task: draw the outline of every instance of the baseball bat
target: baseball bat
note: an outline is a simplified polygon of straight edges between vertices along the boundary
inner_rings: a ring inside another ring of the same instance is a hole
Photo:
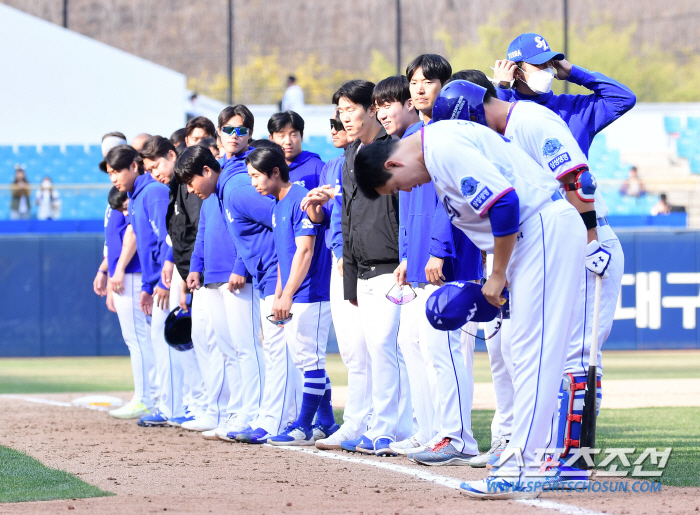
[[[597,401],[597,361],[599,338],[599,321],[602,281],[602,276],[596,275],[595,295],[592,333],[587,380],[582,413],[581,429],[579,446],[582,448],[586,447],[591,449],[595,447],[596,415]],[[584,469],[592,468],[585,461],[582,456],[579,460],[579,468]]]

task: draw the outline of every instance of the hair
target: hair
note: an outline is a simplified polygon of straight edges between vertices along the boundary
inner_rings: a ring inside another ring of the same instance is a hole
[[[249,154],[246,159],[246,164],[250,165],[259,172],[263,173],[268,177],[272,177],[274,167],[278,168],[281,179],[285,182],[289,182],[289,167],[285,160],[284,152],[278,145],[278,148],[258,148]]]
[[[484,98],[484,103],[488,103],[493,98],[498,99],[497,93],[493,84],[481,70],[462,70],[452,75],[448,82],[448,83],[456,80],[464,80],[473,83],[486,89],[486,92]]]
[[[129,145],[121,145],[111,149],[106,155],[104,160],[100,165],[101,170],[103,163],[110,166],[114,170],[122,170],[130,167],[133,162],[137,162],[137,170],[140,175],[144,173],[143,163],[137,151]],[[106,171],[106,165],[102,171]]]
[[[109,192],[108,196],[108,200],[109,206],[113,209],[118,211],[122,211],[124,203],[128,197],[127,192],[123,192],[119,191],[116,187],[112,187]]]
[[[208,148],[212,148],[213,147],[218,149],[217,142],[216,138],[212,137],[208,137],[203,139],[199,142],[199,144]]]
[[[247,128],[251,131],[251,137],[254,130],[254,117],[251,111],[244,104],[240,104],[233,106],[228,106],[222,110],[218,117],[218,127],[221,128],[232,118],[239,115],[243,121],[243,126]]]
[[[293,82],[293,84],[297,80],[295,76],[291,75],[289,76],[288,77],[288,81]]]
[[[15,168],[15,172],[14,177],[12,184],[16,184],[19,182],[17,176],[17,174],[21,171],[24,175],[24,182],[29,183],[29,182],[26,175],[26,171],[22,168]]]
[[[172,133],[169,139],[176,148],[185,143],[186,128],[181,128]]]
[[[157,136],[153,136],[146,140],[140,152],[139,152],[141,159],[146,159],[155,160],[163,157],[167,157],[170,150],[177,154],[176,148],[170,140],[158,135]]]
[[[340,99],[344,98],[353,103],[358,105],[362,105],[365,110],[367,110],[373,105],[372,94],[375,87],[374,83],[364,80],[351,80],[344,83],[334,94],[332,98],[332,103],[337,105]]]
[[[449,79],[452,73],[452,68],[449,62],[443,57],[437,54],[422,54],[411,61],[406,69],[406,77],[409,82],[419,67],[421,68],[423,75],[426,79],[438,79],[443,86]]]
[[[106,138],[111,137],[116,137],[126,140],[126,136],[123,133],[119,132],[111,132],[104,135],[103,136],[101,141],[104,141]]]
[[[190,136],[193,131],[197,128],[203,129],[208,136],[212,137],[216,134],[216,129],[212,121],[204,116],[198,116],[188,121],[185,128],[185,135],[186,137]]]
[[[354,168],[355,178],[360,189],[365,196],[371,200],[375,199],[379,197],[376,188],[383,186],[391,179],[392,175],[385,169],[384,165],[393,152],[398,141],[393,139],[380,140],[363,147],[356,155]]]
[[[665,202],[667,201],[667,197],[666,193],[661,193],[660,196],[660,201],[661,199],[664,203]]]
[[[216,173],[220,173],[221,167],[209,148],[198,144],[185,149],[176,161],[174,171],[176,177],[179,183],[184,184],[189,184],[195,175],[202,176],[204,167],[207,166]]]
[[[264,148],[281,149],[280,145],[268,139],[259,139],[250,141],[249,146],[255,149],[260,148]]]
[[[386,103],[399,102],[403,105],[411,98],[409,87],[409,83],[405,76],[401,75],[396,75],[384,79],[377,83],[373,90],[372,97],[372,102],[377,105]]]
[[[305,125],[303,118],[297,113],[293,111],[286,111],[273,114],[268,121],[267,128],[270,135],[282,131],[289,126],[300,133],[303,138],[304,127]]]

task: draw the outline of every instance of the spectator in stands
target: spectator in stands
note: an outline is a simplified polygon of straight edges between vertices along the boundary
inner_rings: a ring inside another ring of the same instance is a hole
[[[193,119],[199,116],[199,110],[197,102],[198,96],[197,92],[193,92],[189,98],[189,101],[186,113],[188,123],[192,119]]]
[[[178,154],[186,147],[185,142],[185,138],[186,130],[185,128],[181,128],[172,133],[172,134],[169,138],[171,142],[175,147]]]
[[[287,88],[284,94],[281,104],[281,111],[285,112],[288,111],[292,111],[299,112],[303,110],[304,104],[304,96],[302,88],[296,84],[296,77],[289,75],[287,82]]]
[[[199,144],[208,148],[209,148],[215,158],[217,159],[220,157],[220,153],[219,148],[217,144],[217,140],[212,137],[208,137],[201,140]]]
[[[131,144],[132,147],[138,151],[140,151],[147,139],[148,140],[151,136],[152,135],[145,133],[141,133],[132,139]]]
[[[40,189],[36,193],[35,201],[38,207],[37,219],[42,220],[52,220],[60,218],[61,210],[61,203],[59,191],[54,190],[52,181],[49,176],[45,176],[42,181]]]
[[[671,205],[667,201],[667,197],[665,193],[662,193],[658,202],[653,207],[651,210],[651,214],[654,216],[661,215],[667,215],[671,213],[673,209]]]
[[[620,189],[620,194],[633,197],[640,197],[646,194],[646,190],[644,184],[638,176],[638,171],[636,166],[634,166],[630,169],[628,178],[623,183]]]
[[[185,143],[187,147],[199,144],[204,138],[213,138],[216,133],[216,129],[212,121],[203,116],[199,116],[187,122],[185,129]]]
[[[26,178],[25,170],[23,165],[15,164],[15,176],[10,188],[11,192],[10,220],[16,220],[29,219],[31,214],[30,211],[30,203],[29,199],[30,193],[30,186]]]

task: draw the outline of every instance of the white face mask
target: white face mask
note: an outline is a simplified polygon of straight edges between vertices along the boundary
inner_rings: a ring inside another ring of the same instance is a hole
[[[53,184],[49,181],[45,180],[46,181],[42,181],[41,186],[44,189],[51,189],[52,185]]]
[[[520,70],[529,75],[529,79],[525,82],[531,90],[537,94],[544,94],[550,92],[555,75],[555,72],[553,68],[547,68],[543,70],[539,70],[534,72],[526,72],[520,68]]]

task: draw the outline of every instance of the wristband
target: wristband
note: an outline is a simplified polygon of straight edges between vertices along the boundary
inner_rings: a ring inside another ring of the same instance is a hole
[[[595,211],[587,211],[589,212],[580,213],[580,215],[583,220],[587,230],[589,230],[597,227],[597,217]]]
[[[100,269],[98,269],[98,272],[100,272],[106,275],[109,273],[106,271],[104,271]]]

